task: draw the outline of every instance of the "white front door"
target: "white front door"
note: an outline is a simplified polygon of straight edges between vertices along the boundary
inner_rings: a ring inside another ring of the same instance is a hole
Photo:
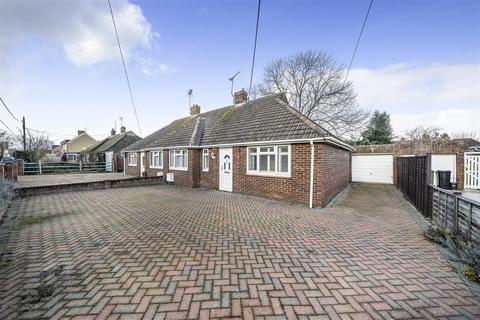
[[[140,173],[142,177],[145,170],[145,152],[141,152],[140,159],[141,164],[140,169],[141,170]]]
[[[220,190],[232,192],[233,190],[233,155],[232,148],[221,148],[219,152],[219,188]]]

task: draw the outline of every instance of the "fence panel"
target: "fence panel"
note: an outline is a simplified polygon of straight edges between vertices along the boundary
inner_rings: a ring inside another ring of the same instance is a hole
[[[410,202],[425,216],[430,217],[431,215],[430,194],[430,190],[427,183],[427,163],[428,161],[427,156],[416,156],[414,157],[401,157],[397,158],[397,184],[399,189]]]

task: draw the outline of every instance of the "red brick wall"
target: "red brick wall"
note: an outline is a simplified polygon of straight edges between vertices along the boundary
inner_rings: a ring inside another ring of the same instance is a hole
[[[209,171],[207,172],[200,171],[200,187],[215,189],[218,189],[219,183],[219,148],[209,148]],[[200,170],[202,170],[202,153],[200,153]],[[201,149],[200,152],[204,152]],[[211,157],[214,156],[214,158]]]
[[[294,202],[298,202],[309,205],[310,151],[310,145],[306,144],[291,144],[291,178],[256,176],[246,174],[246,147],[233,147],[233,191],[236,192],[255,195],[272,198],[281,199]]]
[[[169,150],[164,148],[164,174],[170,172],[174,172],[174,184],[177,185],[191,187],[195,187],[198,182],[194,181],[194,167],[195,159],[197,158],[196,153],[199,150],[191,149],[188,150],[188,171],[174,170],[169,168]]]
[[[136,176],[140,176],[140,153],[138,153],[137,164],[136,166],[132,166],[128,165],[128,153],[125,153],[125,173],[128,175]]]
[[[145,170],[146,170],[148,178],[149,177],[153,177],[158,176],[157,174],[158,172],[162,172],[165,170],[163,169],[155,168],[151,168],[150,165],[150,153],[152,152],[145,152],[146,162]],[[161,160],[165,161],[165,152],[164,150],[163,159]],[[164,162],[163,162],[164,164],[166,163]],[[167,157],[168,160],[168,155]],[[166,153],[168,154],[168,152]],[[168,165],[168,162],[167,163]]]
[[[323,207],[339,192],[345,188],[350,183],[350,152],[325,144],[315,144],[314,197],[314,206]]]

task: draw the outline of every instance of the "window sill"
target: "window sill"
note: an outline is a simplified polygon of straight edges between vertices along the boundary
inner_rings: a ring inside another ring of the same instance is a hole
[[[209,170],[207,169],[202,169],[202,172],[209,172]]]
[[[151,166],[148,167],[151,169],[163,169],[163,167]]]
[[[129,167],[135,167],[138,165],[136,164],[128,164]]]
[[[188,168],[177,168],[169,167],[169,170],[174,171],[188,171]]]
[[[247,171],[247,175],[252,176],[266,177],[281,178],[291,178],[291,174],[289,173],[282,174],[276,173],[271,173],[257,172]]]

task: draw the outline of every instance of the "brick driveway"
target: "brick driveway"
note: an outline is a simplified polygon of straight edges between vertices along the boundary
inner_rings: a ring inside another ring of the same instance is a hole
[[[391,189],[384,187],[355,185],[347,196],[341,199],[330,209],[314,210],[259,198],[219,192],[187,189],[168,186],[142,187],[36,196],[14,201],[1,228],[3,256],[0,265],[0,319],[30,318],[83,319],[174,319],[219,317],[256,318],[322,318],[345,319],[384,318],[473,318],[480,315],[480,301],[451,269],[436,247],[424,239],[418,226],[403,208]]]

